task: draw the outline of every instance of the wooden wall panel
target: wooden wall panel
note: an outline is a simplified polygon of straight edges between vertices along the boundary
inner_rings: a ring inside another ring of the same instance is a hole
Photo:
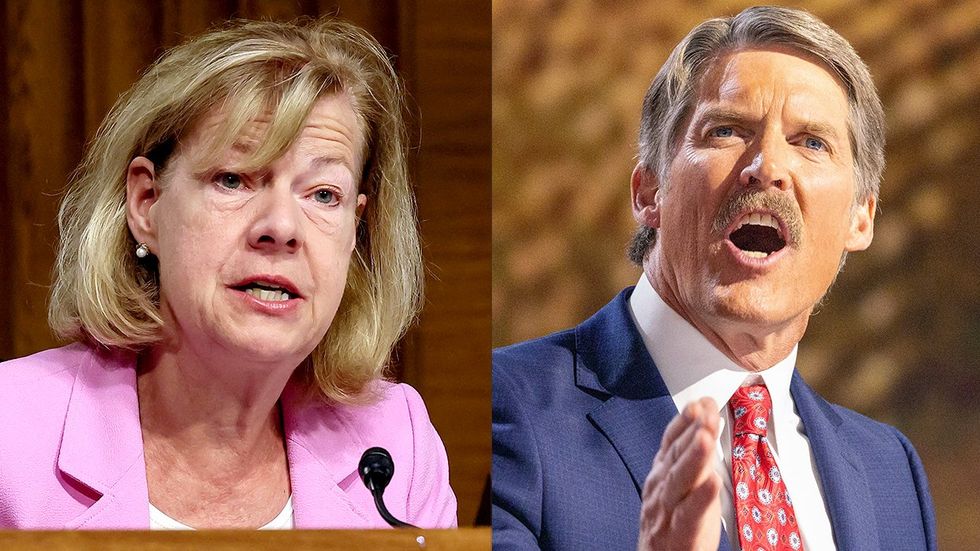
[[[161,5],[162,48],[169,48],[178,44],[188,37],[199,34],[214,24],[225,19],[235,12],[237,4],[235,0],[162,0]]]
[[[417,161],[417,193],[426,258],[432,263],[427,283],[427,301],[421,323],[408,347],[419,370],[416,381],[426,399],[431,414],[449,448],[458,452],[451,456],[452,474],[455,484],[460,501],[460,519],[474,519],[482,488],[474,483],[489,474],[490,439],[489,376],[490,350],[490,279],[484,275],[489,269],[490,233],[490,165],[487,153],[490,147],[490,53],[489,2],[464,4],[451,0],[419,2],[415,13],[410,81],[421,115],[421,152]]]
[[[0,101],[0,235],[0,277],[12,286],[7,300],[0,302],[0,358],[22,356],[57,344],[46,327],[46,304],[57,235],[56,210],[69,175],[80,159],[83,147],[115,100],[165,50],[231,17],[292,19],[298,16],[339,15],[369,30],[394,56],[396,67],[407,83],[412,154],[410,162],[416,185],[429,276],[425,311],[400,348],[399,367],[403,379],[420,389],[450,456],[452,482],[458,496],[460,525],[472,524],[489,470],[490,214],[490,2],[346,0],[146,0],[138,2],[122,0],[0,0]]]
[[[396,54],[396,65],[399,61],[397,56],[404,45],[399,43],[400,29],[399,24],[400,12],[410,8],[412,2],[402,0],[396,7],[392,2],[385,0],[347,0],[325,1],[321,0],[319,5],[320,13],[336,13],[340,16],[355,22],[369,32],[388,49]]]
[[[6,238],[4,260],[10,263],[10,276],[15,284],[8,298],[11,308],[9,323],[14,329],[11,349],[0,354],[3,358],[48,347],[53,342],[46,323],[47,289],[57,236],[56,221],[57,197],[64,187],[67,176],[79,159],[85,135],[81,107],[81,68],[77,54],[80,41],[78,22],[80,15],[77,5],[67,9],[55,0],[10,0],[6,5],[7,76],[7,103],[9,118],[5,133],[6,177],[10,202],[4,206],[12,231]]]
[[[128,88],[157,56],[161,39],[161,6],[157,4],[144,5],[127,0],[101,0],[97,2],[86,2],[82,4],[83,52],[83,70],[86,136],[92,136],[120,93]]]
[[[0,152],[0,225],[0,282],[11,283],[15,272],[11,263],[13,247],[10,240],[13,235],[13,224],[10,214],[10,208],[2,205],[12,205],[12,190],[6,185],[8,172],[7,155]],[[9,118],[8,109],[9,101],[7,40],[0,38],[0,148],[9,147]],[[6,359],[4,355],[13,350],[13,308],[11,300],[2,300],[0,304],[0,360]],[[8,37],[7,12],[7,0],[0,0],[0,37]]]

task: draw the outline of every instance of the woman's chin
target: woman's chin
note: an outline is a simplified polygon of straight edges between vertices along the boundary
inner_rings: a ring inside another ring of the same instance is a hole
[[[276,332],[266,332],[262,334],[239,334],[223,339],[225,343],[226,354],[244,363],[271,364],[287,364],[293,367],[297,366],[315,347],[317,343],[306,340],[297,339],[296,331],[289,334],[280,334]]]

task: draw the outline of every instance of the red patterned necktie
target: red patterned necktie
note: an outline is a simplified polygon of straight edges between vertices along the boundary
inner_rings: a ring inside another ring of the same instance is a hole
[[[732,479],[734,491],[734,506],[742,551],[767,551],[802,550],[803,546],[791,501],[771,451],[767,437],[767,424],[772,406],[767,388],[763,385],[741,386],[729,401],[734,421],[732,428]]]

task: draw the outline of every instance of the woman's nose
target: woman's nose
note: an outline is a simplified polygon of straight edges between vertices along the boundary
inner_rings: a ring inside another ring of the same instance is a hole
[[[259,191],[258,196],[254,198],[252,215],[253,219],[248,238],[250,246],[255,249],[274,251],[283,250],[289,252],[294,252],[302,246],[304,240],[303,227],[301,221],[302,212],[298,202],[289,189],[277,189],[277,186],[269,185]]]

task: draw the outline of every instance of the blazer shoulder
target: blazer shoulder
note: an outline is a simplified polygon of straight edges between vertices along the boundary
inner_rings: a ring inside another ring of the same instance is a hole
[[[842,425],[845,435],[855,450],[861,450],[860,455],[870,478],[877,481],[874,491],[878,493],[877,501],[881,503],[901,503],[902,510],[917,511],[916,521],[900,526],[900,530],[908,529],[914,525],[921,525],[925,548],[934,551],[937,547],[935,511],[924,466],[910,439],[896,427],[872,419],[842,406],[831,405],[844,421]]]
[[[542,337],[495,349],[492,355],[492,367],[495,375],[499,372],[505,372],[511,376],[519,377],[522,373],[539,372],[566,368],[574,363],[576,350],[575,329],[570,329]]]
[[[848,434],[860,441],[866,443],[875,443],[897,448],[898,445],[904,450],[912,449],[912,445],[908,438],[897,428],[884,422],[878,421],[846,407],[828,402],[830,406],[841,418]]]
[[[831,422],[849,442],[855,443],[856,449],[879,452],[883,450],[895,451],[912,447],[909,441],[899,430],[888,424],[873,419],[846,407],[830,402],[805,382],[800,374],[796,372],[791,386],[798,408],[804,408],[814,412],[821,411],[821,416]]]
[[[27,356],[0,362],[0,390],[4,389],[13,390],[12,387],[41,384],[49,382],[54,378],[73,380],[76,371],[84,361],[89,361],[91,354],[91,348],[78,342],[63,347],[48,349]]]
[[[0,438],[0,445],[4,439],[10,444],[9,436],[19,431],[24,435],[34,434],[49,422],[54,426],[63,423],[66,407],[78,374],[83,365],[92,361],[91,353],[87,345],[75,344],[69,346],[41,351],[32,355],[0,363],[0,401],[8,408],[18,414],[7,417],[0,431],[6,438]]]

